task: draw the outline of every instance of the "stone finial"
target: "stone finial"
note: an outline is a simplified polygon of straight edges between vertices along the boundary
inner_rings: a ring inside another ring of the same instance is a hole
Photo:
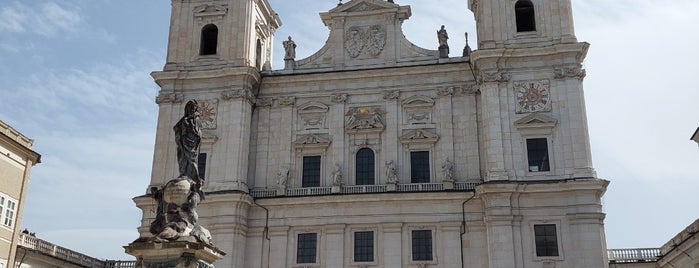
[[[465,47],[464,47],[462,56],[465,57],[469,57],[472,51],[472,50],[469,45],[468,40],[468,32],[465,32]]]

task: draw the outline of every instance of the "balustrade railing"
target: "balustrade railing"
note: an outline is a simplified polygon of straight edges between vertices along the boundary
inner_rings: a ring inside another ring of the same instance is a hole
[[[322,195],[331,194],[332,188],[330,187],[307,187],[305,188],[291,188],[286,190],[286,195],[289,196],[303,196],[318,195]]]
[[[22,233],[19,238],[19,246],[29,249],[35,250],[44,254],[55,257],[64,261],[78,264],[85,267],[96,268],[135,268],[135,261],[113,261],[109,260],[105,261],[95,258],[86,255],[51,243],[30,235]]]
[[[254,188],[250,190],[250,194],[255,198],[266,198],[280,196],[309,196],[318,195],[341,194],[381,193],[394,191],[403,192],[433,192],[449,190],[464,191],[473,191],[480,181],[464,181],[460,182],[453,182],[449,188],[445,187],[445,183],[416,183],[389,185],[385,184],[369,185],[346,185],[334,187],[314,187],[288,188],[280,193],[277,188]]]
[[[365,193],[376,193],[385,192],[389,191],[387,185],[355,185],[353,186],[343,186],[341,192],[344,193],[348,194]]]
[[[273,197],[275,196],[277,192],[275,189],[259,188],[253,188],[250,193],[253,197],[258,198]]]
[[[658,248],[638,248],[636,249],[608,249],[607,251],[610,262],[620,263],[627,262],[653,262],[658,260],[661,254],[660,249]]]
[[[428,191],[440,191],[444,190],[443,185],[442,183],[415,183],[411,184],[398,184],[397,189],[397,191],[402,192]]]

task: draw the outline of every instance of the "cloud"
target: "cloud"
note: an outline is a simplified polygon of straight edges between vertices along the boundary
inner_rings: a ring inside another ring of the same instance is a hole
[[[15,2],[10,5],[6,5],[0,9],[0,32],[6,31],[13,33],[30,33],[50,37],[63,32],[74,32],[83,20],[79,13],[52,2],[43,3],[36,6],[29,5],[19,2]]]

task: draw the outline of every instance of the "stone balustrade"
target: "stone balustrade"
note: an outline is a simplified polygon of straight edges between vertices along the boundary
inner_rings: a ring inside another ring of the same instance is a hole
[[[481,181],[473,181],[442,183],[420,183],[398,184],[357,185],[348,185],[329,187],[307,187],[279,189],[275,188],[254,188],[250,190],[250,194],[255,198],[268,198],[286,196],[310,196],[336,194],[366,194],[392,192],[434,192],[451,190],[452,191],[473,191]]]
[[[608,249],[607,251],[610,263],[614,263],[651,262],[655,262],[660,258],[661,254],[659,248],[638,248],[634,249]]]
[[[135,261],[125,261],[103,260],[97,259],[75,251],[62,247],[27,234],[22,233],[20,236],[18,245],[27,249],[34,250],[47,255],[52,256],[61,260],[77,264],[81,266],[93,268],[135,268]]]

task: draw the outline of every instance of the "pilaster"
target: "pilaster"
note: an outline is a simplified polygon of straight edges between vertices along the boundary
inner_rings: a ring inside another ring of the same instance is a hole
[[[485,169],[486,167],[485,181],[489,181],[508,180],[509,176],[505,166],[503,138],[503,105],[507,105],[508,102],[502,103],[501,94],[501,90],[506,90],[506,84],[509,80],[509,75],[501,72],[481,72],[478,78],[480,85],[483,128],[482,134],[484,138],[485,146]]]

